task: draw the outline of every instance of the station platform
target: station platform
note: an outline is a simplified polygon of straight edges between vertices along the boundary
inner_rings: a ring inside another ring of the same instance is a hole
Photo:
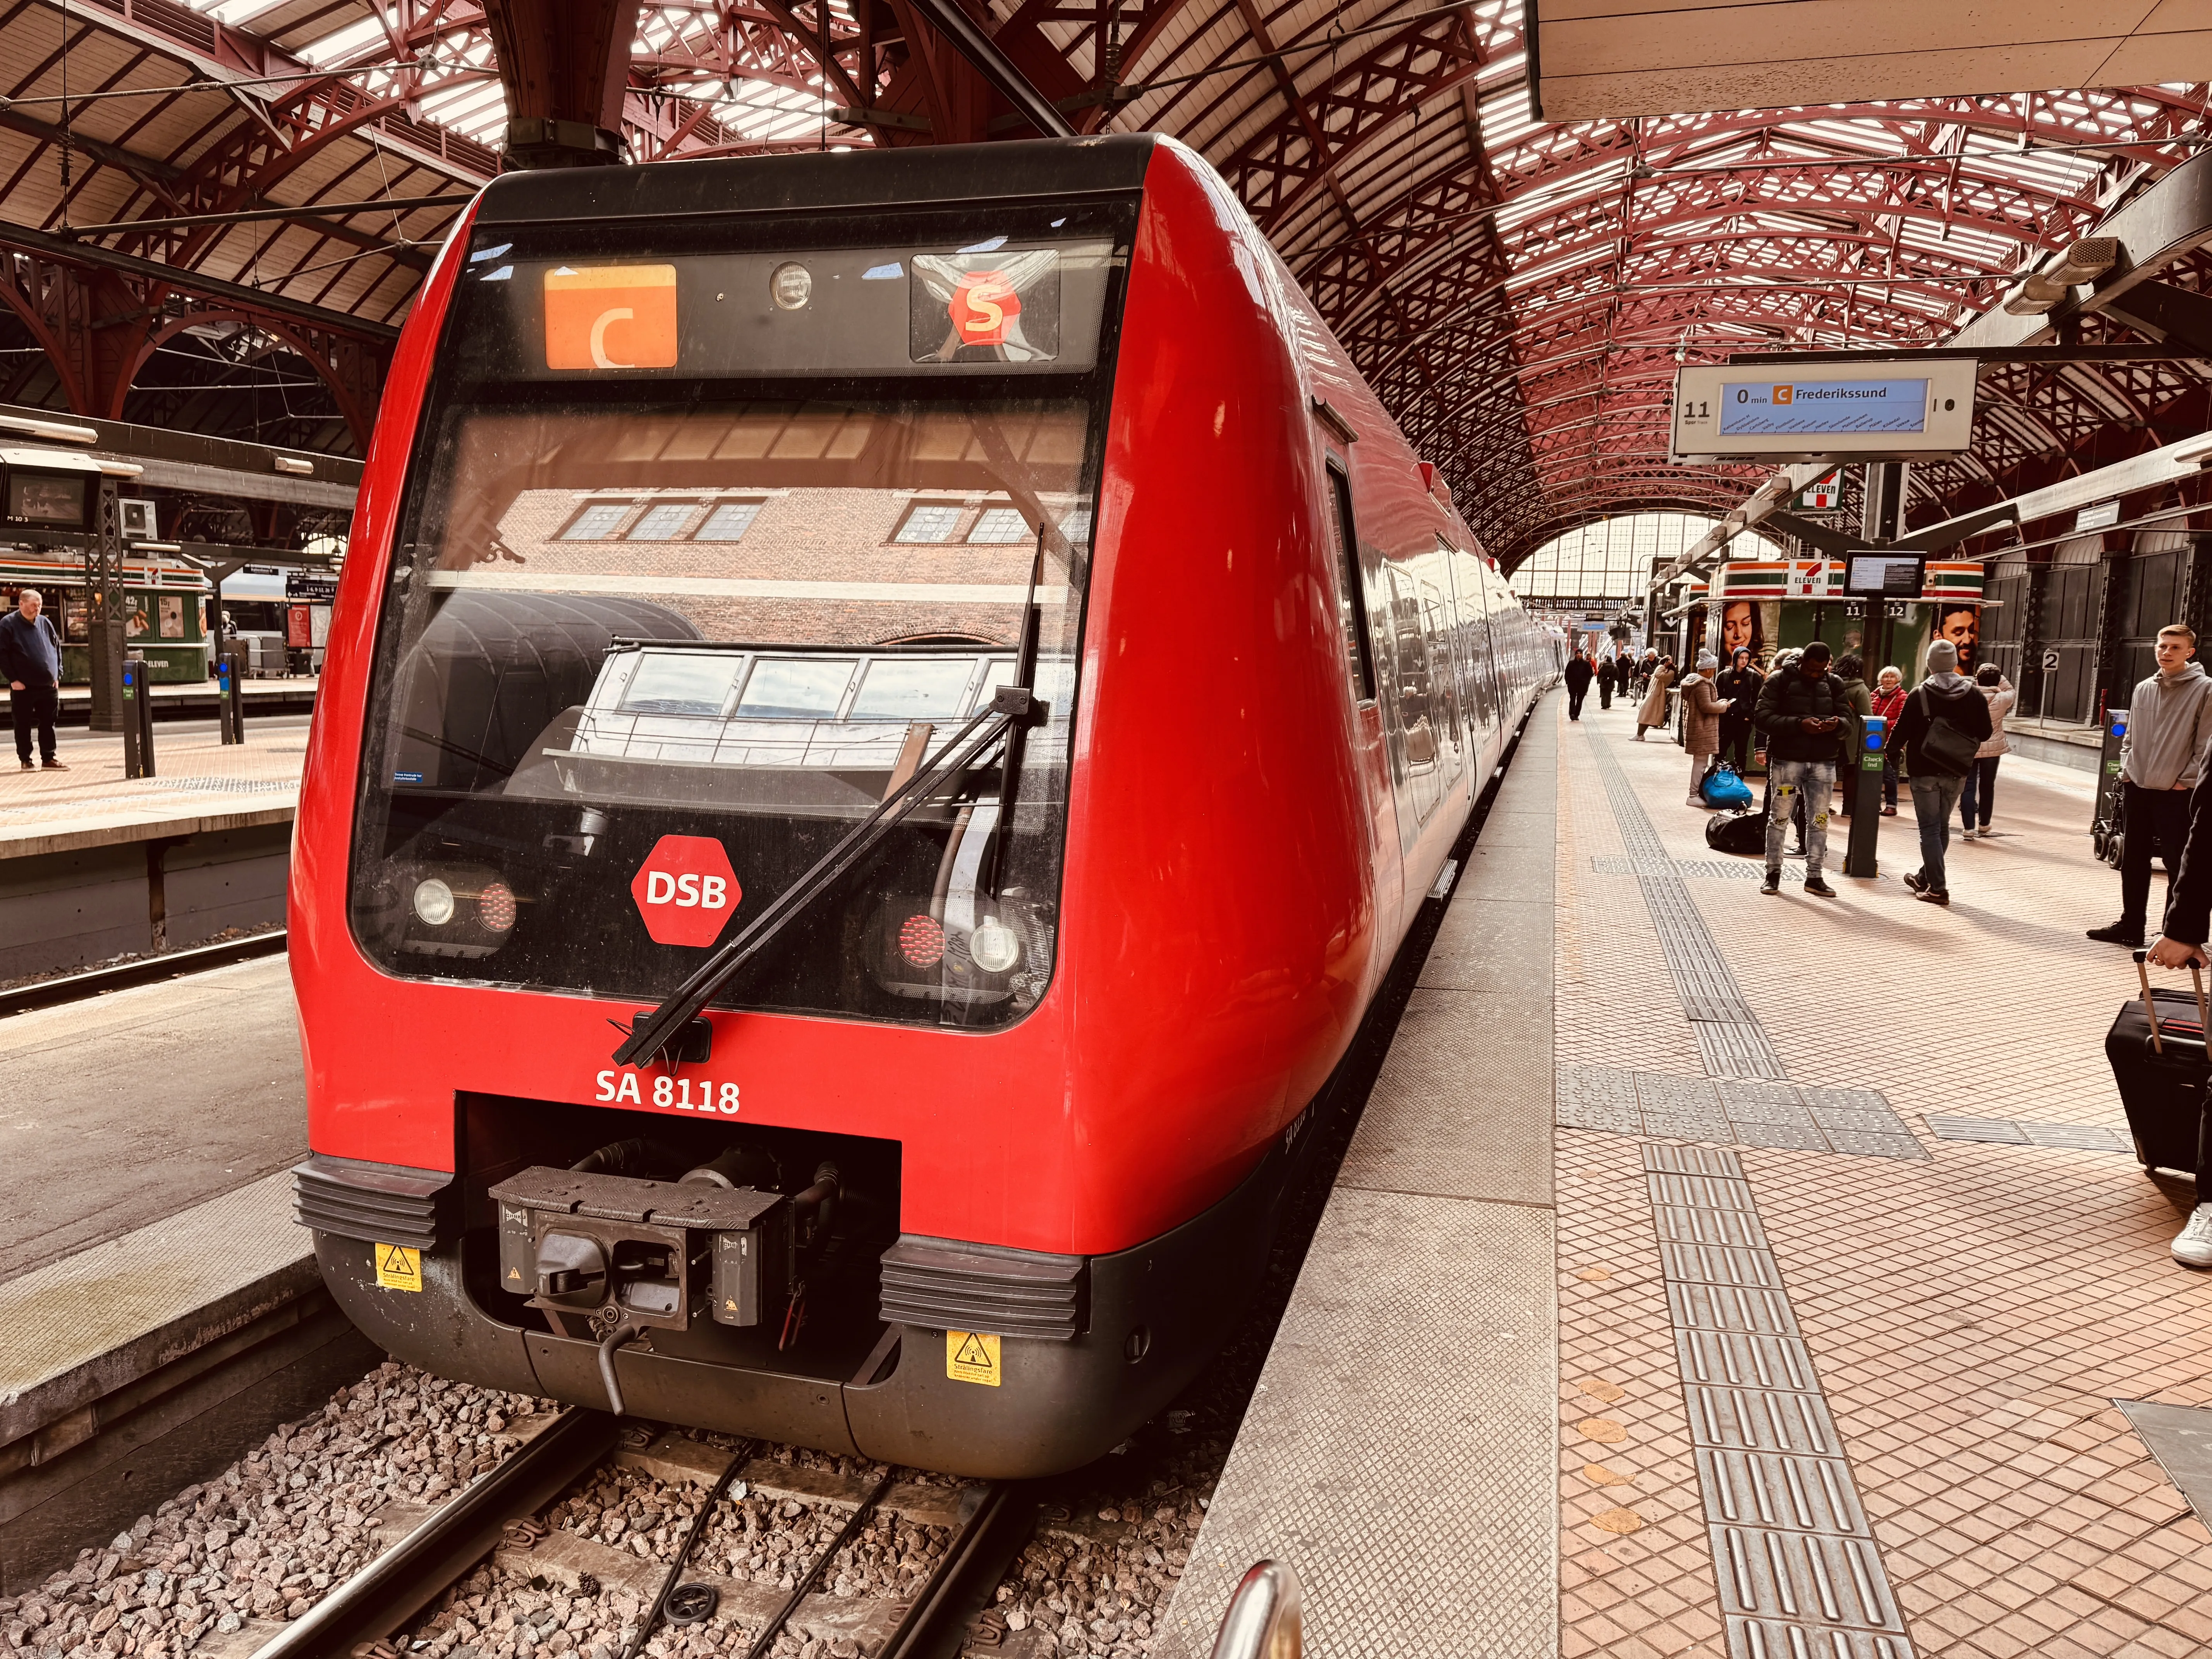
[[[289,1170],[307,1152],[301,1058],[286,963],[280,956],[0,1019],[0,1063],[10,1080],[0,1103],[0,1596],[15,1594],[93,1540],[128,1527],[150,1499],[220,1470],[236,1453],[381,1358],[338,1313],[319,1281],[307,1234],[292,1221]]]
[[[244,745],[222,745],[213,721],[155,729],[155,776],[125,778],[122,737],[63,726],[57,736],[64,770],[21,771],[9,754],[0,769],[0,982],[86,966],[126,954],[182,947],[237,930],[272,927],[283,922],[290,834],[308,737],[307,716],[248,713]]]
[[[2082,937],[2118,913],[2118,877],[2089,856],[2090,775],[2014,756],[1998,774],[1993,840],[1952,843],[1948,909],[1916,902],[1899,878],[1919,862],[1910,802],[1882,824],[1880,876],[1844,878],[1837,823],[1827,901],[1803,894],[1796,860],[1778,897],[1759,892],[1759,862],[1708,850],[1679,746],[1632,740],[1633,712],[1589,703],[1575,725],[1555,693],[1533,719],[1432,947],[1352,1146],[1154,1652],[1201,1656],[1244,1567],[1271,1556],[1297,1568],[1312,1653],[1899,1659],[1916,1655],[2185,1655],[2212,1646],[2212,1537],[2199,1514],[2212,1396],[2212,1279],[2176,1267],[2166,1250],[2184,1212],[2134,1160],[2101,1043],[2136,976],[2126,952]]]

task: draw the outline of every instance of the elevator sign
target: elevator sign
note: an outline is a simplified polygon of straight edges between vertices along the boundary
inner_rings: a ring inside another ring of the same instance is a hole
[[[703,948],[715,942],[738,905],[742,891],[721,842],[709,838],[672,835],[663,836],[635,875],[630,889],[648,933],[656,943]]]
[[[1806,365],[1801,372],[1787,362],[1687,367],[1677,371],[1672,446],[1678,460],[1756,459],[1784,462],[1848,456],[1855,459],[1908,459],[1962,453],[1971,445],[1976,366],[1972,359],[1899,356]]]

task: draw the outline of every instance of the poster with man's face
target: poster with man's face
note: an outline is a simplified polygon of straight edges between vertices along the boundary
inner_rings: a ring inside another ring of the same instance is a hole
[[[1971,677],[1978,665],[1979,611],[1978,606],[1961,605],[1954,607],[1939,607],[1936,617],[1936,637],[1948,640],[1958,649],[1959,672]]]

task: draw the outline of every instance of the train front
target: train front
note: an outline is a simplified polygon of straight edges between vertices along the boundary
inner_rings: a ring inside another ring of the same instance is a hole
[[[346,582],[302,810],[294,888],[295,966],[309,1064],[312,1146],[297,1188],[326,1279],[356,1322],[398,1355],[445,1374],[656,1418],[984,1475],[1038,1473],[1095,1456],[1160,1404],[1185,1367],[1143,1365],[1156,1338],[1191,1349],[1195,1310],[1153,1310],[1163,1285],[1251,1249],[1182,1234],[1114,1257],[969,1240],[1066,1241],[1070,1135],[1054,1104],[1062,1031],[1038,1006],[1054,977],[1079,652],[1121,301],[1146,151],[1048,152],[1038,188],[978,205],[974,180],[872,159],[876,200],[841,209],[831,167],[775,175],[830,192],[804,211],[727,215],[731,169],[642,169],[495,184],[425,295],[444,314],[396,370]],[[782,897],[792,915],[646,1065],[617,1065],[612,1051]]]

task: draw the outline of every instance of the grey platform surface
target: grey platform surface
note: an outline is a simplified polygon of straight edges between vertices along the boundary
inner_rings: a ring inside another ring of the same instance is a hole
[[[0,1283],[155,1222],[288,1167],[307,1155],[301,1058],[287,962],[281,955],[0,1020]]]
[[[1163,1659],[1200,1659],[1245,1569],[1261,1558],[1288,1561],[1304,1585],[1306,1650],[1318,1659],[1454,1656],[1483,1659],[1548,1659],[1557,1652],[1556,1287],[1552,1154],[1553,913],[1558,735],[1548,702],[1532,719],[1412,996],[1324,1213],[1206,1518],[1154,1644]]]

